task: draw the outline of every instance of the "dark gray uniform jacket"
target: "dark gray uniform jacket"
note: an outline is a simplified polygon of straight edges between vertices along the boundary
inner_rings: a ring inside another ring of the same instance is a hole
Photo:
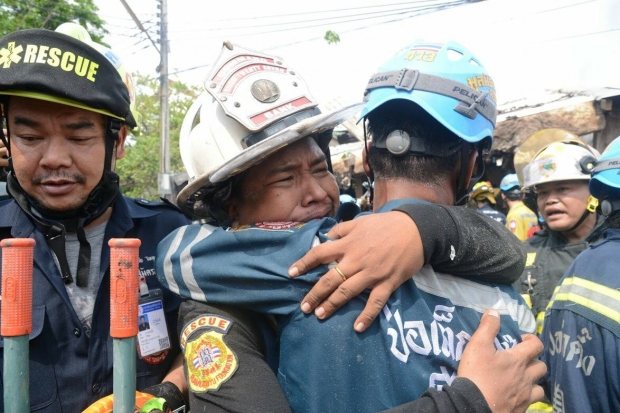
[[[575,243],[568,243],[567,239],[560,233],[547,228],[536,233],[530,238],[524,242],[527,252],[526,266],[515,286],[521,294],[530,296],[533,311],[535,316],[544,312],[559,281],[578,255],[600,236],[604,219],[599,215],[595,228],[583,241]]]

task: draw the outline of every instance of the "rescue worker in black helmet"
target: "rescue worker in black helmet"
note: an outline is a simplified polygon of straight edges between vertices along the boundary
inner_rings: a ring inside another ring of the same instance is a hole
[[[0,239],[27,237],[35,239],[33,282],[33,333],[29,336],[30,376],[30,408],[38,412],[79,412],[113,390],[112,340],[110,336],[109,239],[124,237],[141,238],[140,259],[141,290],[144,296],[162,301],[161,322],[175,332],[179,299],[167,291],[162,291],[154,273],[154,255],[158,241],[174,229],[188,222],[187,218],[174,207],[162,203],[124,198],[119,189],[119,177],[114,171],[116,161],[125,155],[124,145],[128,132],[137,126],[137,114],[132,114],[135,92],[129,74],[124,72],[121,60],[111,51],[91,41],[87,31],[79,25],[70,23],[59,26],[57,31],[32,29],[13,32],[0,39],[0,99],[7,132],[1,136],[9,157],[7,187],[11,200],[0,203]],[[137,362],[137,389],[165,397],[174,408],[184,405],[182,373],[178,369],[178,342],[175,334],[168,334],[169,342],[162,340],[154,352],[144,350]]]

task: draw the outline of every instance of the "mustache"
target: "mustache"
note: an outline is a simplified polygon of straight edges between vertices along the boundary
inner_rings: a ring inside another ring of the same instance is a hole
[[[53,180],[66,179],[77,183],[82,184],[86,182],[85,176],[79,174],[62,171],[58,171],[36,176],[31,179],[32,184],[40,184],[48,180]]]

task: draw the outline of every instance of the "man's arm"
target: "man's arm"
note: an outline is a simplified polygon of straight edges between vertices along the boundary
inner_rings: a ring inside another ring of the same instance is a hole
[[[322,244],[314,248],[290,267],[289,275],[296,276],[304,273],[320,264],[337,261],[339,270],[346,276],[346,280],[334,269],[328,271],[302,300],[302,310],[307,313],[313,311],[321,319],[328,317],[345,303],[366,289],[372,289],[366,308],[354,324],[356,331],[361,332],[376,318],[392,292],[419,271],[423,265],[430,264],[437,271],[459,276],[509,284],[516,280],[522,272],[525,260],[525,252],[520,241],[501,224],[464,207],[449,207],[430,204],[413,204],[401,207],[398,211],[364,216],[335,226],[327,235],[335,241]]]
[[[510,284],[517,280],[523,271],[525,260],[525,251],[521,241],[502,224],[486,217],[469,208],[453,206],[409,204],[397,209],[408,214],[414,221],[418,228],[424,249],[424,263],[432,266],[435,270],[457,276],[504,284]]]
[[[218,378],[218,372],[211,374],[207,372],[208,367],[199,366],[188,370],[188,363],[193,364],[195,348],[190,343],[194,340],[200,340],[204,333],[206,338],[214,338],[213,330],[206,329],[193,331],[187,338],[187,342],[184,347],[185,377],[189,385],[189,398],[191,410],[199,412],[206,411],[213,413],[237,411],[242,412],[254,411],[290,413],[290,408],[273,370],[269,366],[265,358],[268,346],[275,348],[275,341],[269,343],[265,338],[274,333],[263,316],[230,307],[219,306],[219,308],[208,304],[187,300],[181,306],[179,317],[179,333],[182,337],[191,322],[205,315],[221,317],[232,322],[226,334],[221,337],[222,345],[231,350],[236,360],[237,370],[223,374]],[[201,384],[213,378],[216,388],[205,391]]]

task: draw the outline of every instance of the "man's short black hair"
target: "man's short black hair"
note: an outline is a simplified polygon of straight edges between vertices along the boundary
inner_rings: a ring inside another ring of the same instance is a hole
[[[518,189],[513,189],[509,191],[502,191],[508,200],[513,201],[518,201],[523,199],[523,193]]]
[[[412,138],[417,137],[431,140],[446,145],[453,145],[462,141],[459,137],[444,126],[418,105],[405,99],[388,102],[373,111],[368,117],[368,131],[374,142],[385,140],[389,134],[395,130],[402,130],[408,133]],[[412,153],[401,156],[394,156],[386,150],[379,149],[373,146],[367,156],[368,163],[374,174],[375,179],[408,179],[435,187],[445,185],[445,181],[458,172],[460,168],[461,150],[446,157],[425,156]]]

